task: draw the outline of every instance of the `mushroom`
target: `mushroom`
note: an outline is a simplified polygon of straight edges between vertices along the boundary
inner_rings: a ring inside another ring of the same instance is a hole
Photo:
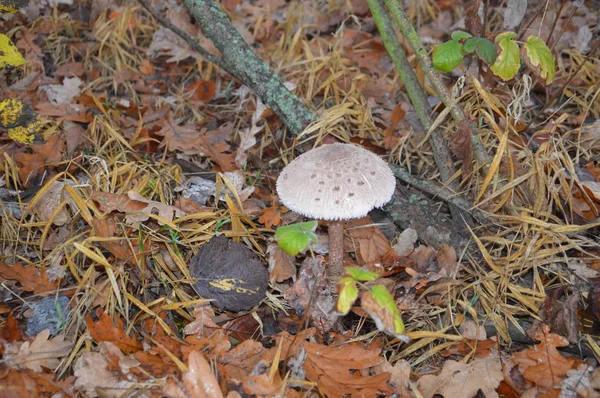
[[[388,164],[377,155],[361,147],[350,144],[336,143],[315,148],[297,157],[283,169],[277,181],[277,192],[282,203],[290,209],[304,216],[328,221],[329,245],[329,263],[327,274],[331,284],[335,285],[343,275],[343,221],[366,216],[373,208],[382,206],[390,200],[395,190],[395,178]]]

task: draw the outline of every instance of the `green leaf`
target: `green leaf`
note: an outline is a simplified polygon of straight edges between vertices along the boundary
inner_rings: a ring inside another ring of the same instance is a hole
[[[338,292],[339,294],[336,307],[336,311],[344,315],[348,313],[352,307],[352,306],[358,297],[359,290],[358,290],[355,279],[350,277],[346,277],[341,279],[338,283]]]
[[[519,71],[521,63],[520,64],[519,48],[518,44],[512,40],[517,34],[513,32],[505,32],[496,36],[495,42],[497,43],[501,50],[496,60],[491,67],[492,72],[501,78],[505,81],[512,79]]]
[[[13,67],[19,66],[25,63],[26,61],[16,47],[12,42],[9,37],[3,34],[0,34],[0,68]]]
[[[405,327],[401,315],[400,311],[395,303],[394,299],[385,286],[380,285],[376,285],[370,289],[371,293],[379,305],[387,310],[392,316],[394,324],[394,333],[399,334],[404,334]]]
[[[551,52],[543,40],[536,36],[532,35],[528,37],[527,41],[522,50],[522,54],[525,61],[528,66],[536,75],[545,80],[546,84],[550,84],[555,78],[555,63]]]
[[[451,36],[452,40],[459,41],[462,39],[464,39],[471,38],[472,36],[470,33],[458,30],[453,32],[452,32]]]
[[[306,249],[311,243],[317,243],[317,238],[314,232],[317,226],[317,221],[312,221],[299,223],[277,228],[276,232],[274,236],[280,248],[289,254],[293,256]]]
[[[346,273],[356,280],[365,282],[368,281],[373,281],[379,278],[381,276],[380,275],[374,272],[363,270],[362,268],[354,267],[349,267],[345,269]]]
[[[493,43],[485,38],[476,37],[466,41],[463,46],[463,52],[468,54],[475,51],[478,57],[482,60],[489,65],[491,65],[495,62],[496,58],[496,49]]]
[[[457,40],[451,40],[435,47],[432,58],[434,67],[444,72],[450,72],[456,68],[463,60],[464,56],[462,52],[462,46]]]
[[[406,342],[407,338],[404,334],[405,328],[400,311],[396,305],[394,299],[385,286],[381,285],[376,285],[371,287],[365,292],[361,298],[361,307],[368,312],[375,322],[379,330],[380,330]]]

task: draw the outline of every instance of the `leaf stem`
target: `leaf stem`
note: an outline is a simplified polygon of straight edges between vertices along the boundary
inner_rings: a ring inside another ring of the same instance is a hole
[[[476,127],[468,121],[463,111],[458,102],[454,101],[451,94],[438,73],[434,68],[431,60],[416,31],[410,22],[402,7],[397,0],[383,0],[389,11],[393,19],[412,48],[419,61],[422,68],[437,94],[446,107],[449,108],[452,116],[457,122],[467,121],[471,134],[471,139],[474,153],[478,161],[483,167],[490,162],[490,158],[480,138]]]

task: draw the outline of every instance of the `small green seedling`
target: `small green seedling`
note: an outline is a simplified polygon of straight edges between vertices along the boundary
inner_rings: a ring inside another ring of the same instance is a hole
[[[490,70],[504,81],[512,79],[520,71],[523,59],[531,71],[549,85],[555,78],[555,66],[551,51],[539,37],[531,35],[519,51],[519,44],[514,39],[518,34],[509,31],[498,34],[495,38],[495,44],[483,37],[473,37],[469,33],[461,31],[454,31],[450,40],[434,48],[432,60],[435,67],[444,72],[450,72],[463,62],[465,55],[473,54],[477,56],[484,62],[490,66]]]
[[[215,233],[219,233],[220,229],[227,224],[231,222],[231,219],[230,218],[226,218],[217,220],[215,226]]]
[[[279,247],[287,253],[295,257],[299,253],[307,248],[312,244],[317,243],[317,238],[315,231],[318,224],[316,220],[306,222],[293,224],[277,228],[274,236],[277,241]]]
[[[338,284],[338,289],[339,295],[336,307],[337,311],[344,315],[348,313],[358,298],[360,291],[359,286],[363,291],[361,298],[361,306],[375,322],[379,330],[404,342],[408,343],[409,339],[404,333],[405,328],[400,311],[395,303],[394,299],[385,286],[378,284],[369,283],[379,279],[379,274],[354,267],[350,267],[345,270],[348,276],[341,279]]]
[[[408,343],[409,339],[404,333],[405,328],[400,311],[396,305],[393,297],[383,285],[365,283],[373,282],[380,278],[379,274],[354,267],[349,267],[344,270],[349,275],[338,282],[338,298],[335,310],[344,316],[349,312],[359,296],[361,287],[363,291],[361,298],[361,306],[375,322],[379,330]],[[310,221],[277,228],[275,236],[279,247],[290,255],[294,256],[318,241],[315,232],[317,225],[317,221]]]

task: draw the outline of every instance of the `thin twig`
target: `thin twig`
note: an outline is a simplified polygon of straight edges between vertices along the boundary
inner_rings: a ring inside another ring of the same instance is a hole
[[[473,207],[471,202],[449,188],[440,185],[435,182],[421,179],[409,173],[407,170],[400,166],[396,165],[390,165],[396,178],[425,193],[441,199],[449,204],[457,207],[466,213],[471,215],[475,218],[482,224],[491,224],[492,222],[490,218],[482,211]]]
[[[484,15],[483,20],[481,37],[485,38],[487,33],[489,14],[489,0],[485,0],[484,11]]]
[[[471,139],[475,156],[481,165],[483,170],[487,170],[487,165],[491,160],[480,137],[477,129],[473,124],[469,122],[461,107],[453,98],[450,92],[433,66],[431,60],[416,31],[410,22],[403,8],[397,0],[383,0],[393,18],[412,48],[420,63],[422,68],[440,99],[449,110],[452,116],[456,121],[460,122],[464,121],[468,123],[471,134]]]
[[[551,48],[551,52],[554,48],[555,43],[557,43],[560,38],[560,37],[562,35],[562,31],[554,42],[552,39],[552,36],[556,27],[557,23],[560,18],[562,11],[563,8],[566,3],[566,0],[562,0],[562,1],[553,21],[550,31],[546,40],[547,46]],[[564,25],[568,27],[568,22]],[[574,14],[574,11],[571,16],[571,18]],[[570,17],[569,20],[570,22]]]
[[[206,50],[192,37],[188,33],[174,25],[149,4],[148,0],[137,0],[148,12],[166,28],[172,31],[185,41],[190,47],[201,55],[207,61],[216,65],[223,69],[226,69],[221,59]]]

